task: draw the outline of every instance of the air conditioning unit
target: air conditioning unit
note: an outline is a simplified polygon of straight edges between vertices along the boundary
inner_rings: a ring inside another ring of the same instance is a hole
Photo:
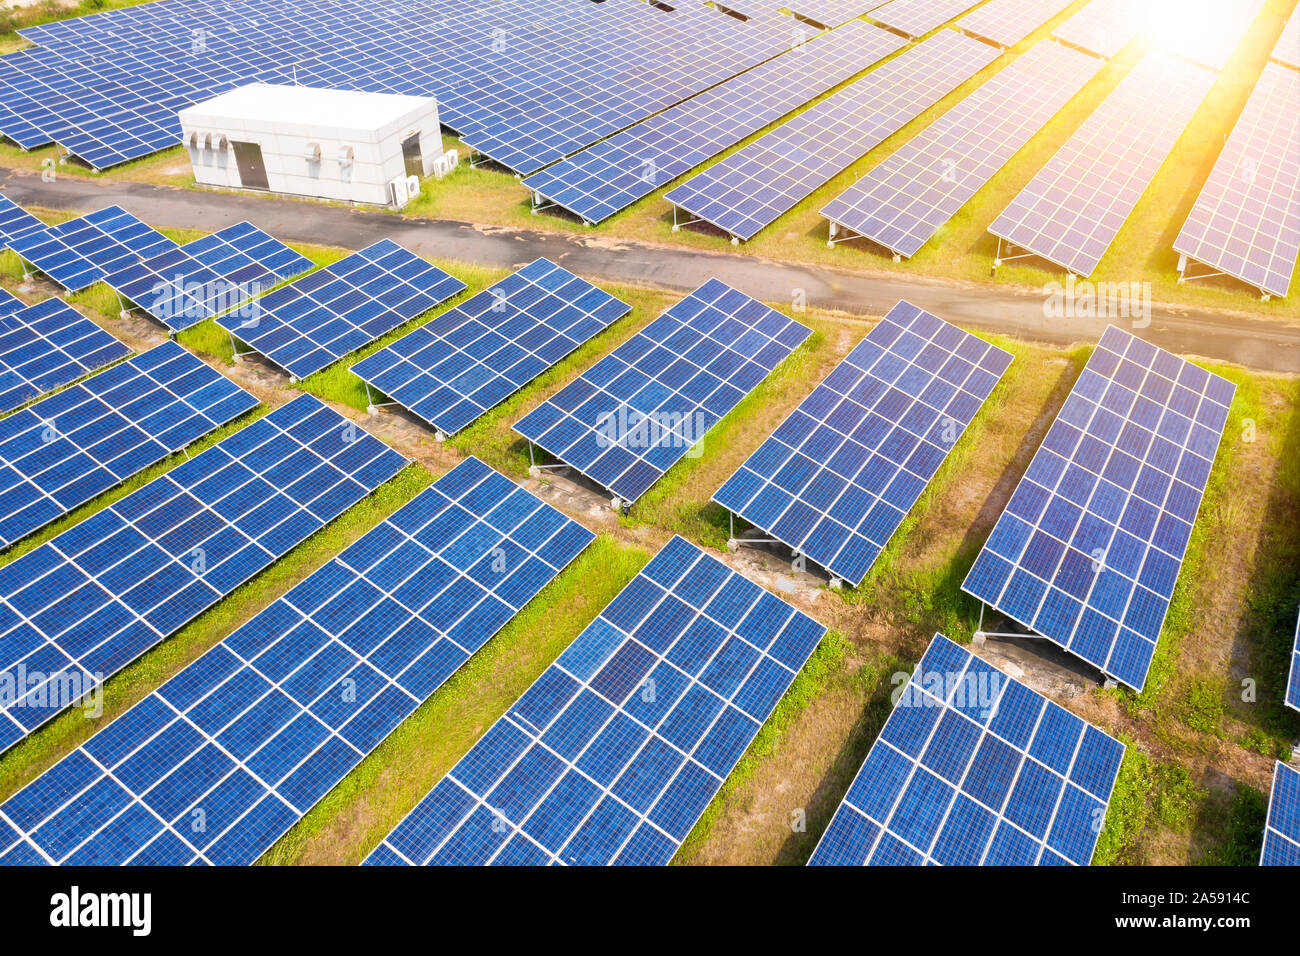
[[[321,161],[321,145],[317,142],[308,142],[304,150],[304,158],[308,164],[319,164]]]
[[[445,152],[434,161],[433,167],[433,171],[436,177],[440,179],[442,178],[458,165],[458,154],[457,150],[453,149]]]
[[[412,175],[406,177],[408,199],[414,199],[419,196],[421,188],[420,179],[416,176]]]
[[[409,187],[409,177],[399,176],[389,181],[388,185],[389,201],[392,206],[399,209],[404,207],[411,198]]]

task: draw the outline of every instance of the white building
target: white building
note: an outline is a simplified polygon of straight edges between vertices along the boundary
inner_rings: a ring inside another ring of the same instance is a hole
[[[428,176],[443,151],[436,101],[433,97],[333,90],[307,87],[253,84],[228,91],[178,113],[197,183],[376,204],[403,205],[407,197],[408,178]]]

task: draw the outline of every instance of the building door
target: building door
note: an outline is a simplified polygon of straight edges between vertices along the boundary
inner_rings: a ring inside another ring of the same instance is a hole
[[[424,175],[419,133],[415,132],[402,141],[402,150],[406,175],[420,178]]]
[[[232,141],[241,184],[245,187],[267,189],[269,186],[261,149],[259,144],[246,142]]]

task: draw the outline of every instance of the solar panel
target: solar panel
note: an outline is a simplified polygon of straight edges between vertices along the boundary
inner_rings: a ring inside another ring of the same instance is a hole
[[[1008,160],[1100,70],[1100,60],[1045,39],[1020,56],[820,210],[832,224],[832,242],[861,235],[900,256],[914,256]]]
[[[1181,56],[1193,63],[1218,71],[1223,69],[1264,6],[1265,0],[1178,0],[1177,5],[1169,4],[1162,13],[1169,18],[1176,17],[1179,23],[1189,24],[1188,29],[1181,29],[1175,24],[1165,24],[1155,30],[1155,42],[1168,52]]]
[[[0,249],[7,248],[12,239],[30,232],[41,230],[45,228],[44,224],[6,196],[0,193]]]
[[[914,38],[923,36],[975,5],[979,0],[892,0],[871,12],[871,19]]]
[[[1113,58],[1145,25],[1146,7],[1131,0],[1093,0],[1054,29],[1052,36],[1080,49],[1108,59]]]
[[[80,291],[112,272],[134,262],[175,248],[175,243],[118,206],[111,206],[66,222],[18,235],[9,240],[9,247],[68,291]]]
[[[18,832],[0,840],[0,864],[31,859],[67,864],[248,865],[262,854],[594,539],[592,533],[472,457],[465,461],[2,805],[0,817]]]
[[[606,488],[627,504],[636,500],[807,337],[812,330],[715,279],[709,280],[519,421],[514,431]]]
[[[796,0],[789,2],[782,1],[796,17],[825,28],[832,28],[862,15],[875,8],[883,5],[882,0]]]
[[[906,302],[899,302],[713,495],[713,500],[850,583],[859,583],[1011,362],[1013,356]]]
[[[1285,698],[1286,705],[1300,711],[1300,619],[1298,619],[1295,636],[1293,642],[1289,680]]]
[[[1009,49],[1074,2],[1072,0],[990,0],[960,19],[957,24],[960,29]]]
[[[997,58],[999,51],[968,36],[946,30],[905,52],[665,194],[671,203],[741,239],[747,240]]]
[[[19,311],[26,307],[26,303],[6,290],[0,287],[0,317],[7,316]]]
[[[174,632],[398,472],[405,464],[400,455],[312,397],[304,394],[0,568],[0,672],[26,693],[4,698],[0,726],[0,750],[6,749],[98,686],[107,677]]]
[[[1287,296],[1300,244],[1300,72],[1273,63],[1267,64],[1172,247],[1179,253],[1182,278],[1192,278],[1186,258],[1245,281],[1269,295]]]
[[[903,38],[859,20],[818,36],[791,51],[526,178],[522,184],[537,196],[571,211],[590,223],[598,223],[868,67],[906,44]],[[535,200],[538,209],[546,204]]]
[[[0,412],[8,412],[39,396],[58,388],[129,354],[131,349],[61,300],[53,298],[30,306],[17,302],[19,307],[0,317]]]
[[[825,633],[825,628],[678,536],[673,538],[366,859],[366,864],[661,865],[669,861]]]
[[[902,693],[810,860],[809,865],[1089,865],[1126,747],[1122,743],[937,633]]]
[[[232,309],[239,309],[269,288],[313,268],[311,261],[246,221],[123,268],[104,277],[104,282],[175,332]]]
[[[1293,14],[1286,23],[1271,53],[1272,60],[1295,69],[1300,69],[1300,17]]]
[[[466,289],[464,282],[435,267],[387,238],[261,297],[252,315],[226,314],[215,320],[235,337],[299,379],[325,367]]]
[[[964,582],[962,589],[1136,690],[1142,688],[1226,421],[1235,385],[1111,325],[1102,336]]]
[[[542,257],[354,365],[351,370],[367,383],[444,433],[453,435],[628,312],[632,307]]]
[[[1300,866],[1300,772],[1278,760],[1275,766],[1267,819],[1261,851],[1260,866]]]
[[[167,342],[1,420],[0,424],[0,547],[14,542],[258,405],[257,399],[175,343]]]
[[[1153,50],[1142,58],[988,228],[994,236],[1081,276],[1091,274],[1215,80],[1211,72]],[[998,263],[1008,260],[999,251]]]

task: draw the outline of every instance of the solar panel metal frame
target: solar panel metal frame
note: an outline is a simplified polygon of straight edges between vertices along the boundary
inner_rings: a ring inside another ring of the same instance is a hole
[[[265,290],[314,268],[312,261],[245,220],[161,254],[137,262],[105,276],[103,282],[175,333],[221,313],[242,309]]]
[[[31,859],[68,864],[250,864],[259,857],[595,539],[593,533],[476,459],[469,457],[1,806],[0,822],[17,830],[0,841],[0,863]],[[191,826],[198,810],[203,810],[203,832]]]
[[[812,333],[810,329],[715,279],[710,279],[516,423],[513,431],[612,492],[619,504],[632,504]]]
[[[70,292],[81,291],[121,266],[173,249],[176,244],[119,206],[113,205],[63,223],[24,233],[9,239],[9,246],[25,260]]]
[[[962,589],[1007,617],[1059,645],[1134,690],[1142,690],[1226,423],[1235,389],[1233,383],[1110,325],[1089,359],[963,583]]]
[[[862,340],[712,496],[712,500],[857,587],[1011,363],[1012,355],[902,300]]]
[[[1091,860],[1126,748],[1123,743],[938,633],[909,680],[810,859],[808,865],[1087,865]]]
[[[1274,773],[1262,843],[1259,866],[1300,866],[1300,771],[1280,761],[1275,762]]]
[[[631,311],[631,306],[542,257],[353,365],[350,370],[371,387],[412,412],[444,435],[455,434]]]
[[[677,535],[673,537],[366,859],[367,865],[438,864],[667,864],[826,633],[826,628]]]
[[[60,299],[53,298],[28,306],[15,299],[20,307],[0,316],[0,412],[9,412],[37,398],[131,354],[131,348]]]
[[[1174,242],[1174,251],[1212,270],[1211,275],[1224,273],[1258,288],[1265,297],[1288,295],[1300,244],[1300,72],[1277,64],[1267,63]],[[1180,280],[1202,277],[1191,275],[1184,258],[1180,263]]]
[[[258,298],[250,318],[234,312],[217,317],[216,322],[234,337],[287,372],[295,381],[322,369],[465,290],[466,284],[389,239],[383,239]]]
[[[398,472],[407,462],[401,455],[310,395],[302,395],[0,568],[1,670],[41,679],[22,698],[0,706],[0,752],[13,745],[243,583]],[[222,485],[238,477],[237,487]]]
[[[0,420],[0,547],[5,547],[258,406],[258,399],[175,343],[166,342]]]

